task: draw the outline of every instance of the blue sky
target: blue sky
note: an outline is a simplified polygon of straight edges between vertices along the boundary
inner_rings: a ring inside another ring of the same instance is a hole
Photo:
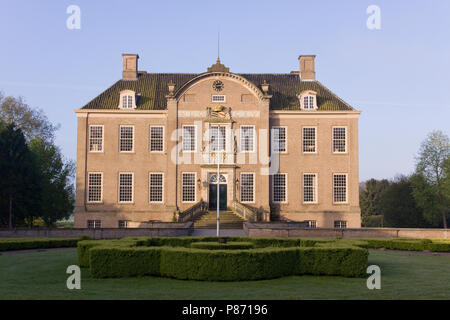
[[[414,158],[421,142],[430,131],[439,129],[450,135],[450,1],[281,1],[91,1],[42,1],[1,0],[0,5],[0,36],[2,43],[0,54],[0,91],[7,95],[23,96],[29,105],[43,109],[51,121],[62,124],[56,140],[68,158],[76,159],[76,117],[73,110],[81,107],[121,77],[121,52],[140,53],[140,69],[150,72],[178,72],[197,73],[202,72],[215,61],[217,54],[217,30],[221,31],[221,60],[235,73],[282,73],[298,69],[298,54],[316,54],[316,78],[358,110],[362,110],[359,126],[360,181],[370,178],[391,178],[398,174],[408,174],[414,170]],[[73,4],[81,7],[81,30],[70,30],[66,28],[67,7]],[[368,30],[366,8],[373,4],[381,8],[381,30]]]

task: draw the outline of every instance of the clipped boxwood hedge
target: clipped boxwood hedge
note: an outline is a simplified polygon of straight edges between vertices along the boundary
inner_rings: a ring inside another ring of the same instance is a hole
[[[137,237],[118,240],[82,241],[78,244],[79,266],[89,266],[92,276],[98,278],[141,276],[147,275],[160,276],[182,279],[216,281],[234,281],[268,279],[291,275],[311,274],[316,275],[337,275],[351,277],[363,276],[367,267],[368,253],[367,249],[343,244],[335,247],[327,246],[332,240],[320,241],[316,239],[306,239],[248,238],[232,237],[228,238],[228,246],[240,246],[246,249],[224,250],[210,250],[225,245],[218,243],[216,237],[191,237],[169,238],[160,237],[152,238]],[[249,245],[256,249],[248,249]]]
[[[0,251],[17,250],[48,248],[73,247],[77,247],[77,243],[81,240],[87,237],[83,237],[81,238],[4,238],[0,239]]]
[[[213,250],[229,250],[246,249],[250,249],[254,248],[254,244],[250,242],[229,242],[225,243],[211,242],[194,242],[189,246],[192,248],[200,249]]]

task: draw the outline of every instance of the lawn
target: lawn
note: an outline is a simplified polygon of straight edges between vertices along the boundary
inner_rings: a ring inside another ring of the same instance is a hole
[[[82,269],[81,290],[67,290],[66,281],[68,276],[65,272],[68,265],[77,264],[76,248],[26,253],[0,255],[0,299],[281,299],[285,300],[294,299],[450,299],[450,258],[436,256],[376,250],[370,250],[369,263],[379,265],[381,269],[381,290],[367,290],[365,278],[354,278],[315,276],[294,276],[271,280],[238,282],[207,282],[187,281],[153,277],[117,279],[94,279],[90,277],[88,269]]]

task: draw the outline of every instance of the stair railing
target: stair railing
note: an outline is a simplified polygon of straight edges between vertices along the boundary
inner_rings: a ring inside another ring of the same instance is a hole
[[[235,200],[232,203],[232,208],[235,213],[245,220],[249,221],[250,222],[257,222],[259,219],[259,210],[243,204]]]
[[[178,222],[183,222],[192,221],[198,216],[206,212],[208,207],[206,202],[205,201],[201,200],[195,204],[187,209],[179,213],[178,214]]]

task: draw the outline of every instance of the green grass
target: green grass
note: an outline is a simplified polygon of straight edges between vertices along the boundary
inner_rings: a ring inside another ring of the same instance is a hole
[[[370,250],[369,264],[378,264],[381,269],[382,290],[367,290],[365,278],[352,278],[321,276],[294,276],[271,280],[236,282],[207,282],[187,281],[153,277],[117,279],[94,279],[90,277],[88,269],[82,269],[81,290],[67,290],[65,281],[69,275],[65,274],[67,266],[77,263],[76,249],[4,255],[0,256],[0,299],[281,299],[285,300],[294,299],[450,299],[450,258],[435,256],[374,250]]]

